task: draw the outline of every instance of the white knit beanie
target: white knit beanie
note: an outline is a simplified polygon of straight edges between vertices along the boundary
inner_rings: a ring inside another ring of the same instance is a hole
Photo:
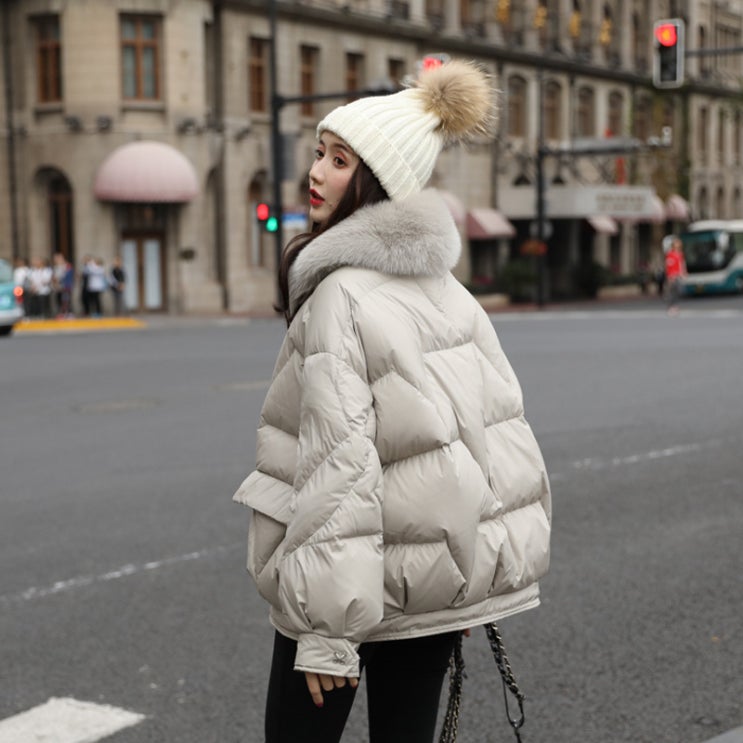
[[[459,60],[453,60],[440,66],[423,72],[414,87],[386,96],[362,98],[335,109],[320,122],[317,129],[318,137],[325,131],[329,131],[344,140],[373,172],[392,200],[401,200],[422,190],[431,176],[436,160],[444,145],[478,134],[486,134],[494,118],[493,88],[489,76],[473,63]]]

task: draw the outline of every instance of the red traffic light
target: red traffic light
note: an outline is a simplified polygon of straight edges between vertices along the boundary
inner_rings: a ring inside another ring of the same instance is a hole
[[[427,71],[436,68],[443,66],[443,62],[440,58],[432,56],[427,56],[422,59],[422,70]]]
[[[264,222],[269,218],[270,214],[270,208],[268,204],[264,203],[257,203],[255,211],[256,217],[259,221]]]
[[[670,23],[667,23],[656,26],[655,31],[655,37],[659,44],[666,47],[674,46],[678,40],[678,32],[676,24]]]

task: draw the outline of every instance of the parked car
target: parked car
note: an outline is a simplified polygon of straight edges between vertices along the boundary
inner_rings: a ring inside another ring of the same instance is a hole
[[[20,287],[16,288],[13,279],[13,270],[11,266],[7,261],[0,259],[0,336],[8,335],[12,332],[14,325],[20,321],[24,314],[22,301],[23,297],[23,291]]]

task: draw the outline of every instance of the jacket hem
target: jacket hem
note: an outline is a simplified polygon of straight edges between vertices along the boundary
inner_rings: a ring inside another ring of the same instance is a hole
[[[382,620],[361,642],[370,642],[396,640],[434,635],[461,630],[498,621],[507,617],[538,607],[540,602],[538,585],[535,584],[519,591],[485,600],[471,606],[446,609],[420,614],[402,614]],[[301,633],[296,632],[282,622],[283,615],[274,607],[270,609],[270,622],[279,633],[293,640],[298,640]]]

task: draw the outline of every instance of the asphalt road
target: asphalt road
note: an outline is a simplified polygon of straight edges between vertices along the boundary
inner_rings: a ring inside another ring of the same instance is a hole
[[[279,320],[159,321],[146,330],[99,334],[18,336],[0,341],[0,720],[56,697],[103,702],[147,715],[147,720],[108,739],[114,743],[241,743],[261,740],[262,711],[272,635],[262,605],[243,570],[247,511],[229,500],[254,461],[254,430],[283,330]],[[496,315],[493,321],[525,391],[527,415],[542,446],[554,490],[553,566],[542,586],[543,606],[501,623],[515,675],[528,697],[524,743],[699,743],[743,724],[742,526],[743,522],[743,299],[685,304],[681,317],[669,319],[655,303],[632,303],[603,310]],[[504,718],[500,684],[482,632],[466,641],[467,677],[460,740],[467,743],[514,740]],[[364,699],[359,695],[344,741],[365,742]]]

